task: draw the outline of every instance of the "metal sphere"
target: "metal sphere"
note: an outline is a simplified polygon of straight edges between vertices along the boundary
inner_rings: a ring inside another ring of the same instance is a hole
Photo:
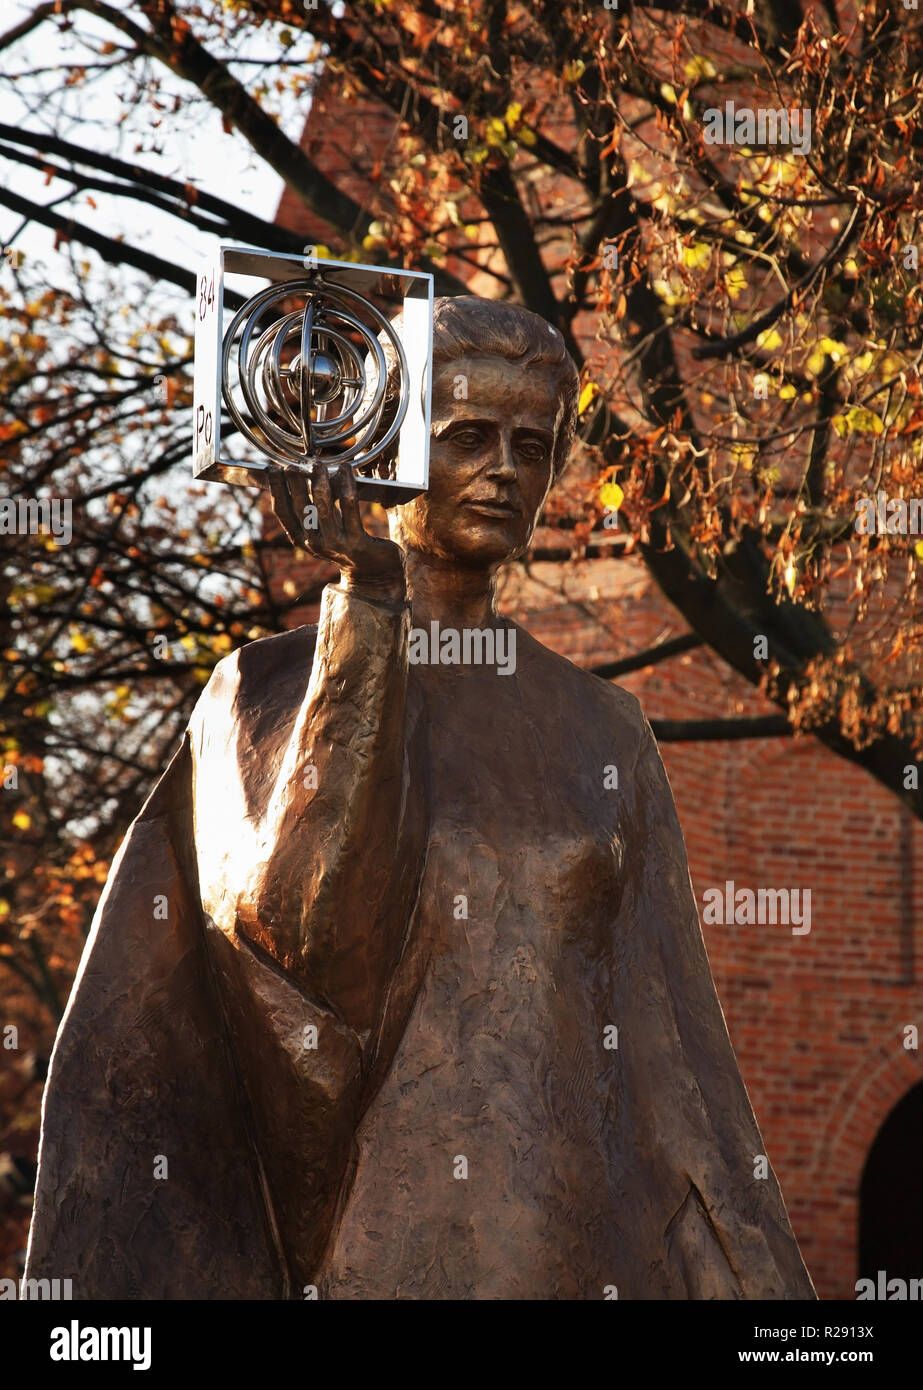
[[[222,391],[230,416],[243,436],[274,462],[301,465],[316,462],[369,465],[389,448],[403,424],[408,405],[406,356],[398,334],[374,304],[346,286],[327,283],[321,276],[273,284],[246,301],[233,318],[224,339],[222,358]],[[387,363],[381,337],[386,341],[397,359],[400,388],[393,416],[385,420]],[[282,306],[297,295],[305,304],[295,311],[284,312]]]
[[[312,358],[310,370],[311,374],[312,392],[315,401],[326,403],[335,399],[341,388],[342,373],[338,362],[332,355],[316,351]]]

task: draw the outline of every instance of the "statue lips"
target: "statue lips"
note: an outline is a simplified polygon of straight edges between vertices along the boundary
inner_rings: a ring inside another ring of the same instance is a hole
[[[495,496],[490,497],[464,499],[462,504],[474,511],[498,520],[517,518],[521,516],[521,509],[509,500]]]

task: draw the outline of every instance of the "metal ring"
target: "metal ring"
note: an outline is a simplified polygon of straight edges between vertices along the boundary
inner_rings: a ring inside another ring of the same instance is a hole
[[[402,343],[391,323],[372,302],[345,286],[307,279],[272,284],[249,299],[236,313],[226,332],[222,350],[222,393],[230,415],[242,436],[275,462],[300,464],[308,462],[367,464],[387,450],[403,425],[409,403],[407,362]],[[387,365],[382,338],[389,344],[397,358],[399,386],[396,414],[383,434],[380,422],[386,405]],[[295,294],[306,296],[305,308],[284,314],[262,329],[258,326],[266,311]],[[323,400],[317,399],[318,383],[311,365],[321,356],[328,359],[333,392]],[[298,340],[298,350],[287,366],[283,366],[283,353]],[[336,399],[342,402],[338,415],[328,417],[327,411]],[[232,352],[236,379],[232,380]]]

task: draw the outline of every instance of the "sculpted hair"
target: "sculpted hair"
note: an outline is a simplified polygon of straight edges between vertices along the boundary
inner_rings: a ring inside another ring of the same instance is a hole
[[[559,331],[540,316],[523,307],[473,296],[445,296],[434,299],[433,362],[435,368],[463,357],[499,357],[523,367],[549,370],[562,407],[556,434],[553,462],[553,475],[556,482],[567,462],[576,429],[579,392],[579,373]],[[387,402],[393,401],[397,394],[396,360],[382,336],[388,367]]]

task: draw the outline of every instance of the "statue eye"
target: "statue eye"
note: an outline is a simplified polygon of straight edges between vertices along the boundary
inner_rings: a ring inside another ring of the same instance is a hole
[[[533,438],[528,438],[519,442],[518,448],[519,452],[527,459],[531,461],[538,461],[547,457],[547,446],[540,440]]]
[[[457,444],[463,448],[477,448],[481,442],[481,432],[474,428],[465,428],[452,433],[451,439],[453,443]]]

